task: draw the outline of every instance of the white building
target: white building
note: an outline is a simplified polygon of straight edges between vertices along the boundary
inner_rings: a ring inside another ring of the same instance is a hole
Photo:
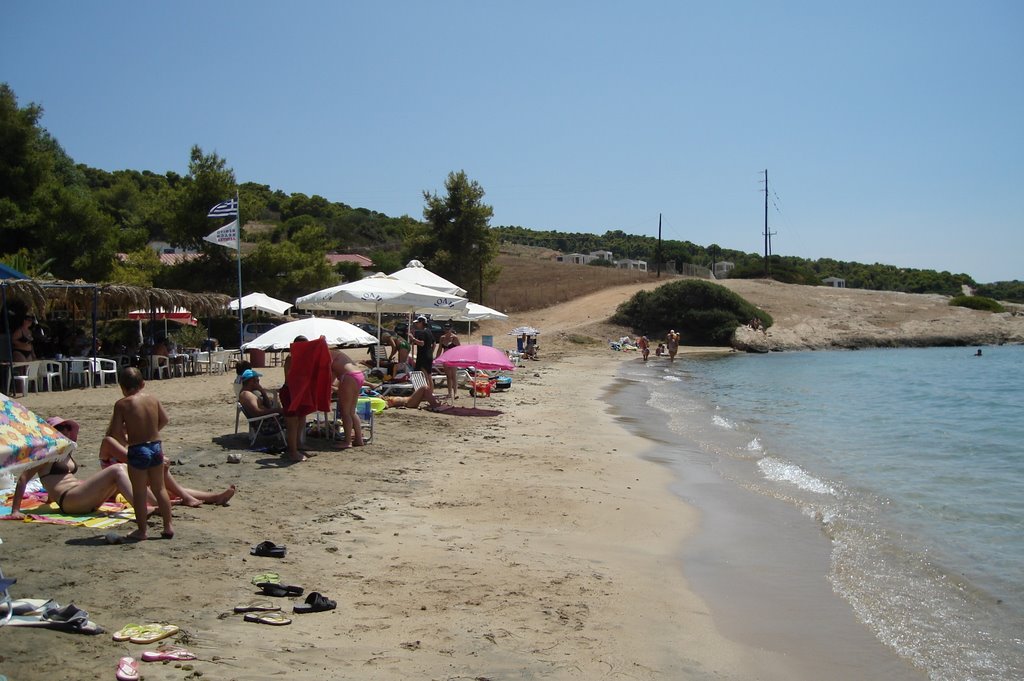
[[[646,261],[631,259],[622,259],[615,262],[616,268],[643,271],[648,271],[648,266]]]

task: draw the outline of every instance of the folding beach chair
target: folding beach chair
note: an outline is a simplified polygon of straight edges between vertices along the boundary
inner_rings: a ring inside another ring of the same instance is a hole
[[[359,398],[357,401],[356,412],[356,416],[360,419],[364,444],[371,444],[374,436],[374,413],[370,398]]]
[[[245,414],[248,424],[249,446],[252,447],[260,436],[280,436],[283,445],[287,447],[287,440],[282,418],[279,414],[269,414],[250,418]],[[244,413],[241,403],[237,401],[236,406],[236,432],[237,434],[238,415]]]

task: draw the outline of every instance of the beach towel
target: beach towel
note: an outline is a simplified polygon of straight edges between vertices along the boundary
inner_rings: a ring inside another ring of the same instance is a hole
[[[287,380],[289,396],[288,413],[303,416],[316,412],[326,412],[331,410],[331,397],[333,378],[330,367],[332,359],[326,342],[323,338],[305,342],[295,342],[290,345],[291,359]]]
[[[46,492],[35,492],[24,495],[21,506],[21,511],[25,516],[25,522],[30,522],[89,527],[105,529],[118,526],[134,519],[134,511],[131,506],[123,503],[107,501],[92,513],[74,516],[62,513],[56,503],[46,503]],[[5,495],[0,510],[0,515],[9,515],[11,511],[10,504],[12,495]]]

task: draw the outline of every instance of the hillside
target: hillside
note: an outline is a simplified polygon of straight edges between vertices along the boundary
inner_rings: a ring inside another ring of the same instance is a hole
[[[737,335],[740,348],[754,351],[950,345],[983,345],[1024,342],[1024,307],[1011,305],[1013,313],[995,314],[948,306],[948,297],[931,294],[915,294],[786,284],[768,280],[725,280],[718,282],[770,313],[776,324],[765,334],[741,328]],[[530,324],[542,330],[542,346],[554,350],[568,343],[604,345],[606,340],[633,333],[606,322],[617,306],[639,290],[651,289],[674,278],[665,276],[658,280],[651,274],[627,283],[615,281],[616,272],[602,268],[558,264],[524,254],[519,256],[502,256],[503,275],[496,288],[514,281],[519,292],[528,288],[530,299],[540,303],[529,310],[508,308],[510,321],[484,323],[482,333],[500,336],[520,324]]]

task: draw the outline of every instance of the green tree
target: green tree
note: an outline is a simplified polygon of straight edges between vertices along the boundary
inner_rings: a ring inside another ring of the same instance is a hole
[[[407,235],[403,251],[403,261],[417,259],[437,274],[468,290],[471,298],[482,302],[483,284],[496,280],[499,269],[493,263],[498,251],[498,243],[495,233],[490,229],[489,222],[493,214],[493,208],[483,203],[484,189],[475,181],[471,181],[463,171],[449,173],[445,185],[447,195],[442,197],[424,190],[425,207],[424,213],[425,224],[412,227]]]
[[[38,262],[52,261],[53,276],[70,279],[83,278],[95,281],[105,280],[113,266],[114,238],[112,221],[101,211],[87,184],[85,177],[55,139],[38,125],[43,110],[34,104],[20,109],[13,91],[7,84],[0,84],[0,256],[26,251]]]
[[[127,253],[124,260],[115,262],[111,276],[111,281],[124,284],[147,287],[152,287],[162,267],[159,257],[155,250],[144,245],[137,250]]]
[[[325,258],[326,235],[322,226],[308,226],[300,229],[289,240],[278,243],[260,242],[255,252],[243,259],[243,279],[247,289],[258,290],[272,296],[287,300],[293,300],[297,297],[338,283],[338,278]]]
[[[223,222],[207,217],[209,210],[217,204],[235,196],[235,177],[233,171],[227,167],[226,160],[219,157],[216,153],[204,154],[200,146],[194,145],[190,153],[189,173],[182,181],[176,197],[172,220],[167,233],[173,243],[186,248],[203,249],[217,259],[226,261],[225,251],[229,250],[202,240]]]
[[[611,321],[615,323],[631,326],[636,332],[659,336],[671,328],[679,330],[686,341],[693,344],[718,346],[729,344],[736,327],[756,317],[767,329],[773,322],[771,316],[723,286],[702,280],[686,279],[665,284],[651,291],[641,291],[619,306]]]

